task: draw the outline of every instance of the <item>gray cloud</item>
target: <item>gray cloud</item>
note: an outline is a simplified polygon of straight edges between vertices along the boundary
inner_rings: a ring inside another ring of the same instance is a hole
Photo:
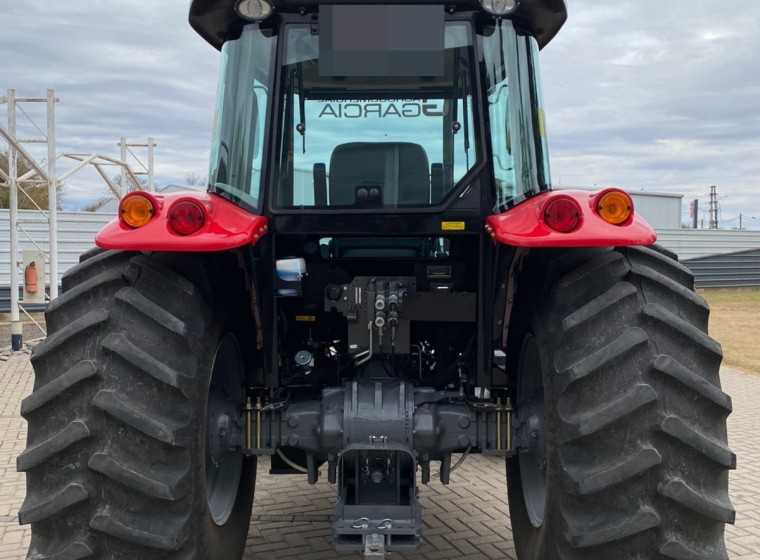
[[[13,54],[4,57],[0,78],[0,89],[15,88],[19,97],[44,97],[48,88],[54,88],[61,103],[56,107],[58,151],[118,155],[116,144],[121,136],[126,136],[130,142],[143,143],[152,135],[158,145],[155,158],[157,183],[182,182],[187,172],[206,173],[207,160],[219,55],[193,32],[187,23],[187,1],[156,2],[148,0],[108,2],[77,0],[64,3],[45,0],[35,3],[0,3],[0,52]],[[67,186],[67,202],[74,206],[101,196],[105,188],[93,170],[72,177]],[[24,106],[39,125],[45,125],[44,106]],[[19,129],[34,133],[24,119],[19,116]],[[59,174],[71,164],[61,163]]]
[[[584,0],[569,1],[570,19],[556,40],[545,49],[543,59],[545,94],[555,183],[578,185],[618,185],[634,190],[642,189],[684,193],[689,198],[699,197],[705,209],[710,185],[718,185],[724,219],[740,214],[760,215],[760,65],[756,54],[760,49],[760,37],[756,34],[760,18],[760,4],[731,0],[719,3],[677,0],[666,2],[647,0],[620,2],[610,5]]]

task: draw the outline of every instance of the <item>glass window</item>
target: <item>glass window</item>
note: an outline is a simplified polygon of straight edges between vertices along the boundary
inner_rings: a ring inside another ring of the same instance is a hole
[[[439,76],[334,76],[321,74],[319,64],[319,38],[309,27],[292,25],[286,28],[284,61],[282,67],[283,107],[276,186],[278,207],[366,207],[387,208],[429,206],[441,203],[477,161],[473,112],[472,59],[472,40],[469,24],[450,22],[445,27],[444,73]]]
[[[259,205],[263,154],[266,143],[264,138],[272,56],[274,51],[275,39],[257,25],[245,26],[240,39],[226,42],[222,50],[221,66],[212,136],[209,181],[212,190],[221,191],[255,208]]]
[[[528,193],[549,187],[548,153],[537,64],[537,45],[532,37],[519,35],[508,21],[501,20],[496,23],[486,25],[479,36],[486,70],[486,83],[495,188],[496,210],[501,209],[509,203],[524,198]]]
[[[540,69],[539,64],[539,49],[537,41],[532,37],[528,38],[530,49],[530,64],[533,88],[533,105],[535,109],[536,127],[540,145],[539,180],[542,187],[549,187],[551,184],[551,176],[549,160],[549,155],[544,103]]]

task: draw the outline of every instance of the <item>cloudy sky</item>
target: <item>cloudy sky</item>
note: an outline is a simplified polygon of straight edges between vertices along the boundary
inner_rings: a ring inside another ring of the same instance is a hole
[[[628,189],[676,192],[699,200],[706,211],[710,185],[718,185],[724,227],[737,226],[739,213],[760,218],[760,2],[754,0],[615,0],[569,0],[570,19],[558,37],[543,52],[543,75],[554,182],[563,186],[621,186]],[[205,174],[219,54],[193,33],[186,21],[188,0],[42,0],[19,2],[0,0],[0,96],[13,87],[19,97],[42,97],[52,87],[61,101],[57,109],[58,151],[119,155],[116,144],[121,135],[136,143],[156,138],[156,183],[182,183],[188,173]],[[69,181],[65,205],[71,209],[105,194],[92,170]],[[26,108],[43,125],[43,106]],[[684,221],[688,220],[688,202],[684,202]],[[0,118],[6,119],[4,106]]]

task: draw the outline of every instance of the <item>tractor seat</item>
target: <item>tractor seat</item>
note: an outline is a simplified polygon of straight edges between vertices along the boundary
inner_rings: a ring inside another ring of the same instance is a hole
[[[427,154],[420,144],[399,142],[373,143],[354,142],[336,146],[331,155],[329,171],[329,206],[354,206],[357,202],[356,197],[357,187],[364,185],[376,185],[382,189],[382,206],[389,207],[412,205],[428,205],[430,201],[430,185],[429,166]]]

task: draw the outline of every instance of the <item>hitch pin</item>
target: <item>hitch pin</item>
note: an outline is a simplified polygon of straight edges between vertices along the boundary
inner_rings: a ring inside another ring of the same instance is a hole
[[[257,430],[256,437],[256,445],[257,449],[261,449],[261,412],[262,406],[261,397],[259,396],[256,400],[256,426]]]
[[[502,402],[500,396],[497,400],[497,416],[496,437],[497,443],[496,447],[497,451],[501,451],[501,440],[502,442],[501,433],[501,418]]]
[[[245,410],[246,424],[246,448],[250,450],[252,447],[252,405],[251,398],[249,395],[246,400]]]

